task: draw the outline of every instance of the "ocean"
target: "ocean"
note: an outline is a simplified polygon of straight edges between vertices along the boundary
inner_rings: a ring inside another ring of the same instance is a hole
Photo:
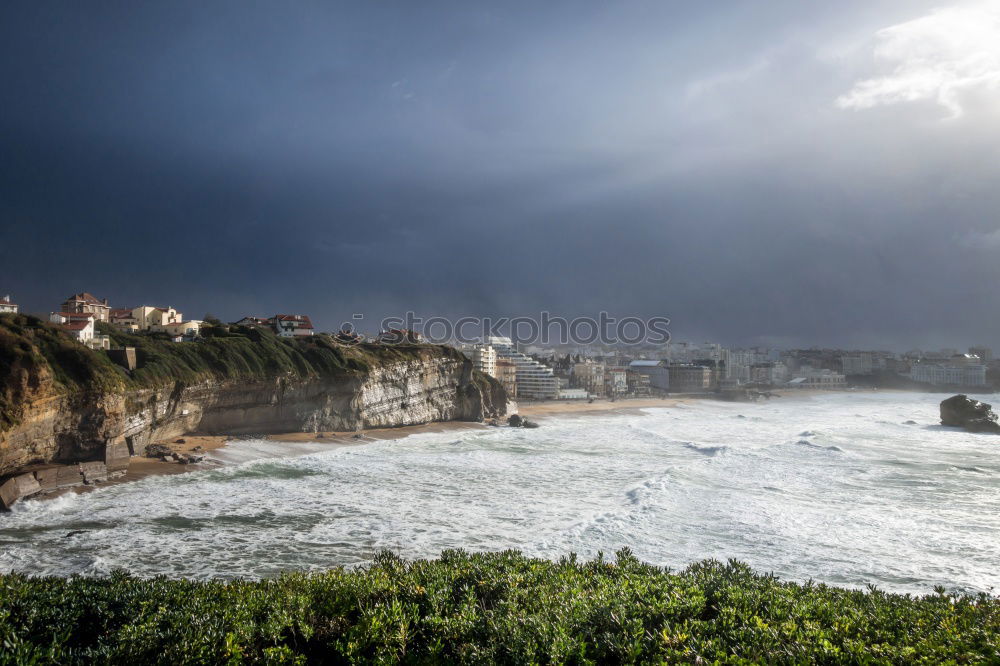
[[[853,392],[775,399],[758,404],[691,401],[676,407],[546,418],[539,429],[487,428],[411,435],[402,439],[339,447],[250,440],[213,452],[216,467],[191,473],[159,476],[42,501],[24,501],[0,519],[0,572],[103,575],[120,568],[136,574],[200,578],[253,578],[367,562],[377,550],[390,549],[408,558],[435,557],[444,549],[490,550],[515,549],[543,558],[609,556],[625,545],[644,561],[677,569],[706,558],[737,559],[784,579],[924,594],[937,585],[962,592],[995,592],[1000,583],[1000,436],[971,434],[938,425],[939,394]]]

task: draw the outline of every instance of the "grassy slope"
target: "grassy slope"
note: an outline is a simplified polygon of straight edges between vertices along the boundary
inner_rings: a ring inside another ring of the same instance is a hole
[[[921,598],[781,582],[738,563],[703,562],[676,575],[639,562],[625,550],[613,562],[547,561],[527,558],[516,552],[473,555],[447,550],[439,560],[406,562],[384,552],[370,568],[290,575],[258,582],[196,582],[159,578],[145,581],[120,573],[104,579],[0,577],[0,660],[47,663],[205,663],[240,662],[295,663],[402,662],[417,663],[628,663],[637,662],[808,663],[999,663],[1000,651],[1000,601],[990,597],[953,597],[942,592]]]
[[[259,379],[283,376],[302,378],[320,376],[341,376],[365,372],[373,366],[430,355],[461,358],[461,352],[447,347],[424,345],[372,345],[344,346],[323,335],[297,339],[279,338],[269,331],[237,327],[212,328],[206,340],[194,343],[173,343],[163,335],[128,335],[101,324],[101,332],[110,335],[114,346],[133,346],[137,348],[138,368],[131,376],[110,361],[104,352],[90,350],[74,341],[53,325],[28,315],[0,315],[0,431],[17,423],[30,384],[39,377],[50,374],[54,380],[54,390],[68,392],[87,390],[115,391],[171,385],[178,381],[189,383],[211,379]]]

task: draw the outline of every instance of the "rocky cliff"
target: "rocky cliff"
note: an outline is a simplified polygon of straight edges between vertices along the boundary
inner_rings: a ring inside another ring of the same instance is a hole
[[[497,381],[473,370],[470,360],[452,348],[432,345],[341,345],[325,335],[314,340],[285,340],[257,330],[221,329],[216,337],[203,342],[178,343],[114,333],[118,344],[135,344],[140,365],[131,373],[109,362],[104,352],[86,349],[34,318],[1,316],[0,329],[0,484],[30,472],[45,487],[36,470],[55,465],[102,462],[110,473],[125,468],[129,455],[141,455],[148,443],[192,432],[235,434],[346,430],[409,425],[448,420],[477,421],[504,415],[507,397]],[[18,481],[32,488],[32,479]]]

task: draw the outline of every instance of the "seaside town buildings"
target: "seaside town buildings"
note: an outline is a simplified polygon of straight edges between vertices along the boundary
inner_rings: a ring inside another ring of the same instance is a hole
[[[510,339],[505,337],[492,337],[487,339],[487,343],[495,349],[498,358],[511,362],[516,366],[516,376],[517,394],[519,398],[539,400],[556,399],[559,394],[559,382],[555,376],[552,368],[516,350]]]
[[[605,366],[603,362],[598,362],[588,359],[588,360],[574,364],[572,371],[575,382],[577,386],[586,390],[592,395],[599,396],[604,395],[605,383]]]
[[[604,376],[605,382],[604,394],[610,397],[625,396],[628,392],[628,370],[624,367],[609,366],[605,370]]]
[[[845,375],[826,368],[820,368],[820,369],[804,366],[795,372],[795,377],[787,383],[790,388],[797,388],[827,390],[843,389],[847,387]]]
[[[253,327],[261,327],[270,328],[278,335],[282,337],[293,337],[312,336],[316,332],[309,316],[300,314],[277,314],[270,318],[264,318],[253,316],[247,316],[233,323],[233,325]]]
[[[534,355],[521,350],[507,338],[497,337],[464,349],[476,369],[497,378],[511,397],[539,400],[739,391],[766,391],[774,388],[836,390],[857,387],[917,388],[921,386],[974,392],[999,381],[1000,363],[988,345],[972,345],[965,354],[953,348],[930,351],[913,350],[900,354],[878,350],[808,349],[772,350],[760,348],[728,348],[713,342],[693,343],[672,340],[666,344],[629,347],[603,345],[531,346]],[[132,308],[112,308],[107,299],[99,299],[90,292],[79,292],[65,299],[48,318],[76,340],[94,349],[109,349],[110,339],[98,329],[105,323],[131,333],[161,333],[178,342],[199,340],[206,322],[185,319],[182,312],[171,306],[142,305]],[[279,314],[269,318],[247,316],[233,324],[243,326],[266,327],[283,337],[313,336],[316,332],[309,316],[300,314]],[[419,342],[421,336],[414,331],[388,330],[371,337],[338,335],[344,343],[375,342],[385,343]],[[17,314],[21,310],[7,295],[0,300],[0,313]]]
[[[988,364],[993,361],[993,352],[991,348],[984,346],[974,346],[969,348],[968,353],[978,357],[983,364]]]
[[[630,363],[629,368],[633,373],[644,376],[648,378],[648,386],[652,389],[666,392],[670,389],[669,371],[667,362],[662,360],[637,360]]]
[[[712,368],[704,365],[699,365],[679,363],[673,363],[668,366],[670,389],[677,392],[703,392],[712,389]]]
[[[929,362],[918,362],[912,366],[909,376],[912,380],[938,386],[983,387],[987,386],[986,372],[987,368],[981,361],[980,357],[970,354],[955,354],[945,363]]]

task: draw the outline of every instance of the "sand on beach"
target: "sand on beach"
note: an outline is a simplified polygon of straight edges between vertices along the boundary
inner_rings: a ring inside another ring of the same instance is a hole
[[[524,417],[540,417],[595,413],[633,413],[637,410],[645,408],[670,407],[698,398],[679,398],[669,397],[663,398],[620,399],[613,401],[605,399],[596,399],[592,402],[582,400],[570,401],[518,402],[518,413]]]

